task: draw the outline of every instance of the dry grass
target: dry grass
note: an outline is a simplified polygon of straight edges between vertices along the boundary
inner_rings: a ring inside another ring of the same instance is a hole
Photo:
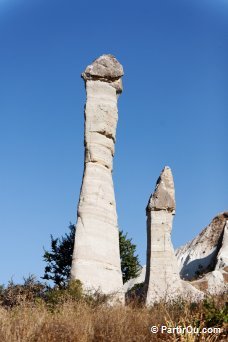
[[[165,334],[160,332],[156,334],[150,333],[150,327],[165,325],[173,327],[180,325],[184,327],[190,325],[194,327],[198,324],[202,329],[206,324],[205,311],[202,304],[194,306],[180,301],[171,305],[160,304],[150,309],[137,305],[132,304],[124,307],[120,306],[110,307],[103,305],[92,306],[83,301],[67,301],[64,303],[56,306],[50,309],[45,303],[41,302],[35,305],[25,304],[8,308],[0,307],[0,342],[64,342],[114,341],[124,341],[126,342],[141,341],[226,341],[224,322],[220,326],[223,330],[222,334],[197,335],[185,334],[181,335],[175,334]]]

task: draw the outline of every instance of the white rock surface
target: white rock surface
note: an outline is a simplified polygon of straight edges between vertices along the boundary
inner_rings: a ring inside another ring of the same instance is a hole
[[[208,226],[198,235],[194,239],[183,246],[177,249],[176,254],[180,270],[180,274],[183,279],[191,280],[197,278],[201,274],[207,273],[214,270],[219,268],[228,266],[227,259],[228,261],[227,244],[228,246],[227,237],[227,226],[224,228],[228,219],[228,213],[224,212],[216,216]],[[219,259],[217,262],[217,256]]]
[[[191,283],[187,281],[181,280],[181,286],[182,288],[180,293],[179,291],[177,296],[179,296],[184,299],[188,300],[197,301],[203,299],[204,296],[203,289],[201,291],[201,287]],[[139,274],[136,278],[131,279],[127,282],[124,285],[124,292],[126,293],[132,289],[134,285],[142,283],[145,281],[146,269],[146,265],[144,265],[141,270]]]
[[[98,290],[105,294],[116,293],[116,298],[122,302],[124,302],[122,276],[120,262],[119,237],[115,198],[112,177],[113,159],[115,146],[117,119],[118,121],[117,99],[122,90],[121,76],[123,75],[123,68],[115,58],[111,55],[103,55],[88,66],[82,76],[85,80],[87,97],[85,109],[85,160],[83,180],[78,207],[76,232],[71,275],[73,279],[79,279],[83,284],[85,290],[94,291]]]
[[[165,167],[162,172],[159,178],[154,192],[151,196],[146,209],[147,217],[147,263],[144,289],[146,296],[146,305],[149,306],[161,300],[170,300],[182,294],[183,290],[179,274],[179,270],[173,247],[171,240],[171,234],[173,218],[175,211],[175,200],[174,185],[172,173],[170,167]]]
[[[146,271],[146,266],[147,265],[143,266],[138,275],[136,278],[133,278],[129,280],[123,285],[123,289],[126,294],[134,285],[144,283],[145,279]]]
[[[215,268],[215,270],[219,270],[224,269],[227,267],[228,267],[228,221],[227,219],[223,232],[222,243],[219,251],[217,256],[217,260]]]
[[[210,272],[203,276],[203,277],[193,281],[191,281],[191,284],[197,289],[204,292],[206,294],[212,295],[219,294],[227,292],[228,289],[227,284],[224,280],[224,274],[226,274],[220,271],[216,270],[211,272]],[[187,283],[187,281],[184,282]]]
[[[182,280],[183,294],[184,292],[186,298],[198,299],[202,298],[202,292],[209,294],[216,294],[223,293],[228,291],[228,213],[224,212],[216,216],[208,226],[195,238],[190,242],[176,250],[176,254],[178,258],[180,270],[179,271],[183,274],[185,279],[189,277],[193,281]],[[126,283],[124,285],[125,292],[129,291],[135,284],[142,283],[145,279],[145,274],[146,266],[144,266],[137,278],[131,279]],[[191,271],[189,275],[189,270]]]
[[[217,234],[217,242],[215,239],[214,241],[217,246],[215,256],[211,260],[211,265],[205,269],[204,273],[207,273],[198,277],[200,278],[191,282],[195,287],[203,291],[208,294],[215,295],[213,294],[228,293],[228,226],[227,213],[224,213],[217,216],[212,222],[209,226],[211,231],[211,226],[217,227],[217,232],[220,232],[220,235]],[[216,221],[217,225],[214,225]],[[216,235],[214,234],[214,240]],[[223,225],[225,221],[225,226]],[[207,226],[206,230],[209,228]]]

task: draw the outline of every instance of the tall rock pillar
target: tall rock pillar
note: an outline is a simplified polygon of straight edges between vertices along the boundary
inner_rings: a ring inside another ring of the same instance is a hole
[[[156,187],[154,192],[150,198],[146,209],[147,217],[147,260],[145,284],[146,305],[151,305],[161,300],[168,300],[172,299],[177,295],[182,293],[182,286],[179,274],[178,266],[171,240],[171,234],[173,218],[175,214],[175,195],[173,178],[171,170],[169,167],[165,167],[157,181]]]
[[[86,68],[82,76],[85,82],[87,98],[85,108],[85,137],[84,141],[85,149],[85,158],[83,179],[78,207],[75,243],[73,257],[71,275],[72,279],[78,279],[83,283],[84,289],[95,291],[98,290],[105,294],[113,293],[114,292],[119,293],[119,299],[123,302],[122,285],[122,276],[120,263],[119,238],[115,198],[112,178],[113,158],[115,149],[116,129],[118,117],[117,100],[119,95],[122,91],[122,84],[123,68],[113,55],[102,55]]]

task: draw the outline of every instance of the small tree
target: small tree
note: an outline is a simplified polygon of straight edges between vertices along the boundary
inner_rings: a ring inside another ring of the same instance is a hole
[[[65,287],[70,277],[70,272],[73,252],[75,232],[75,225],[70,223],[69,228],[70,232],[59,238],[55,238],[55,240],[51,234],[51,250],[50,252],[46,250],[43,256],[44,260],[48,265],[45,267],[44,276],[41,278],[47,280],[52,280],[57,286],[61,287]]]
[[[121,268],[123,280],[123,283],[127,282],[129,279],[137,277],[138,274],[142,267],[141,266],[138,259],[138,255],[135,255],[136,249],[136,245],[132,243],[132,239],[128,239],[127,236],[127,232],[125,235],[122,230],[121,232],[120,230],[119,235],[120,252],[121,264]]]
[[[52,280],[58,287],[65,287],[69,281],[72,258],[74,245],[75,231],[75,225],[71,224],[69,226],[70,232],[59,238],[54,239],[51,234],[51,250],[50,252],[46,250],[43,257],[47,265],[45,268],[44,275],[41,279]],[[119,234],[120,252],[121,264],[121,269],[124,283],[128,280],[137,276],[141,268],[138,258],[138,255],[135,255],[136,245],[132,244],[132,239],[127,239],[127,234],[123,234],[123,231],[120,231]]]

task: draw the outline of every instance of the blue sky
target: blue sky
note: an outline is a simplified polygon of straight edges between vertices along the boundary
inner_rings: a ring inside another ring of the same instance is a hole
[[[146,248],[146,226],[145,207],[159,175],[164,165],[169,165],[173,172],[175,182],[177,207],[172,236],[175,247],[187,242],[202,230],[217,213],[228,209],[227,169],[228,165],[227,136],[228,115],[228,2],[224,0],[191,0],[109,1],[39,0],[0,0],[0,113],[1,117],[0,134],[0,226],[1,230],[0,249],[0,283],[6,283],[11,278],[18,282],[31,273],[39,277],[43,275],[44,263],[42,259],[43,247],[50,247],[50,233],[57,237],[66,233],[69,221],[75,223],[77,206],[83,170],[83,108],[85,101],[85,90],[80,74],[94,59],[104,53],[113,53],[124,66],[124,90],[119,100],[119,117],[113,175],[115,187],[119,225],[136,243],[141,262],[145,264]]]

